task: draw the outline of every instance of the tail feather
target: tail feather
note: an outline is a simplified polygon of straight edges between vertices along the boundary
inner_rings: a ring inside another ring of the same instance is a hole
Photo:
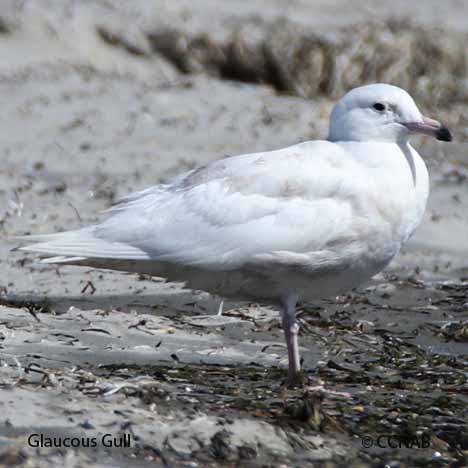
[[[64,263],[71,261],[81,260],[90,258],[113,259],[144,260],[150,259],[148,253],[137,247],[121,242],[116,242],[96,237],[93,233],[93,228],[85,228],[78,230],[44,235],[26,236],[16,237],[15,239],[25,242],[34,242],[33,244],[20,247],[19,250],[39,253],[51,258],[47,258],[42,261],[45,263]]]
[[[78,262],[82,262],[87,260],[87,257],[77,257],[59,256],[55,256],[53,257],[47,257],[40,260],[40,263],[45,264],[57,264],[61,263],[68,264],[72,264]]]

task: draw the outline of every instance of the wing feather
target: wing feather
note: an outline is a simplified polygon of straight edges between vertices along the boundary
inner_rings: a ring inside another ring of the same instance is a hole
[[[54,256],[164,261],[215,269],[220,268],[233,268],[278,251],[285,251],[299,254],[318,251],[350,229],[352,214],[348,198],[339,196],[340,192],[348,190],[343,185],[343,150],[337,145],[323,140],[293,146],[282,150],[239,156],[216,161],[203,168],[178,177],[172,184],[155,186],[124,198],[108,211],[109,217],[102,222],[89,228],[32,239],[40,242],[22,249]]]

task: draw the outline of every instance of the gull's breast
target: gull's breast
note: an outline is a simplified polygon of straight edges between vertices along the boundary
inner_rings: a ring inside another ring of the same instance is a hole
[[[426,206],[429,190],[429,179],[427,169],[422,158],[408,143],[403,150],[381,155],[389,164],[383,164],[381,168],[369,171],[369,175],[372,179],[369,184],[369,188],[353,200],[353,232],[356,242],[361,245],[362,262],[368,262],[371,270],[378,270],[384,268],[399,251],[401,247],[409,238],[422,220]]]
[[[421,222],[425,211],[429,192],[429,177],[425,163],[416,151],[407,143],[402,150],[403,156],[396,159],[388,170],[381,175],[381,190],[373,194],[373,201],[375,209],[381,226],[385,226],[391,239],[401,245],[407,241]]]
[[[367,186],[358,187],[350,200],[352,216],[351,225],[338,236],[330,240],[319,255],[315,252],[310,254],[309,270],[314,284],[309,283],[310,287],[317,286],[328,294],[335,294],[361,284],[386,267],[398,253],[402,245],[408,240],[423,218],[429,191],[429,181],[427,169],[423,161],[416,151],[408,145],[406,156],[398,158],[399,154],[380,155],[393,157],[388,164],[368,171],[368,177],[372,177]]]

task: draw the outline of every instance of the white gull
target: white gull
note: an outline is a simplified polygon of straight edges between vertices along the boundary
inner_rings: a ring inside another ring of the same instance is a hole
[[[310,141],[274,151],[241,155],[219,160],[180,176],[168,184],[158,185],[128,196],[111,208],[108,217],[101,223],[73,231],[39,236],[27,236],[24,240],[38,242],[21,248],[46,255],[43,262],[87,266],[137,272],[184,282],[190,287],[231,298],[264,301],[280,304],[289,360],[289,381],[295,381],[301,372],[297,337],[299,329],[295,316],[296,303],[339,294],[362,283],[387,266],[421,221],[426,205],[429,189],[428,173],[424,162],[407,140],[414,132],[432,135],[439,140],[450,141],[451,135],[447,128],[436,121],[422,116],[411,96],[400,88],[385,84],[374,84],[357,88],[347,93],[335,106],[331,116],[328,140]]]

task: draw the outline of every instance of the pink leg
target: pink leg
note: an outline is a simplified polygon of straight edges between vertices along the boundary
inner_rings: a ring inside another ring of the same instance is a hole
[[[298,346],[298,338],[299,326],[296,320],[295,311],[297,297],[293,295],[287,295],[282,302],[283,307],[282,312],[282,324],[286,341],[288,353],[288,380],[291,384],[297,382],[299,377],[301,368],[300,363],[300,358]]]

